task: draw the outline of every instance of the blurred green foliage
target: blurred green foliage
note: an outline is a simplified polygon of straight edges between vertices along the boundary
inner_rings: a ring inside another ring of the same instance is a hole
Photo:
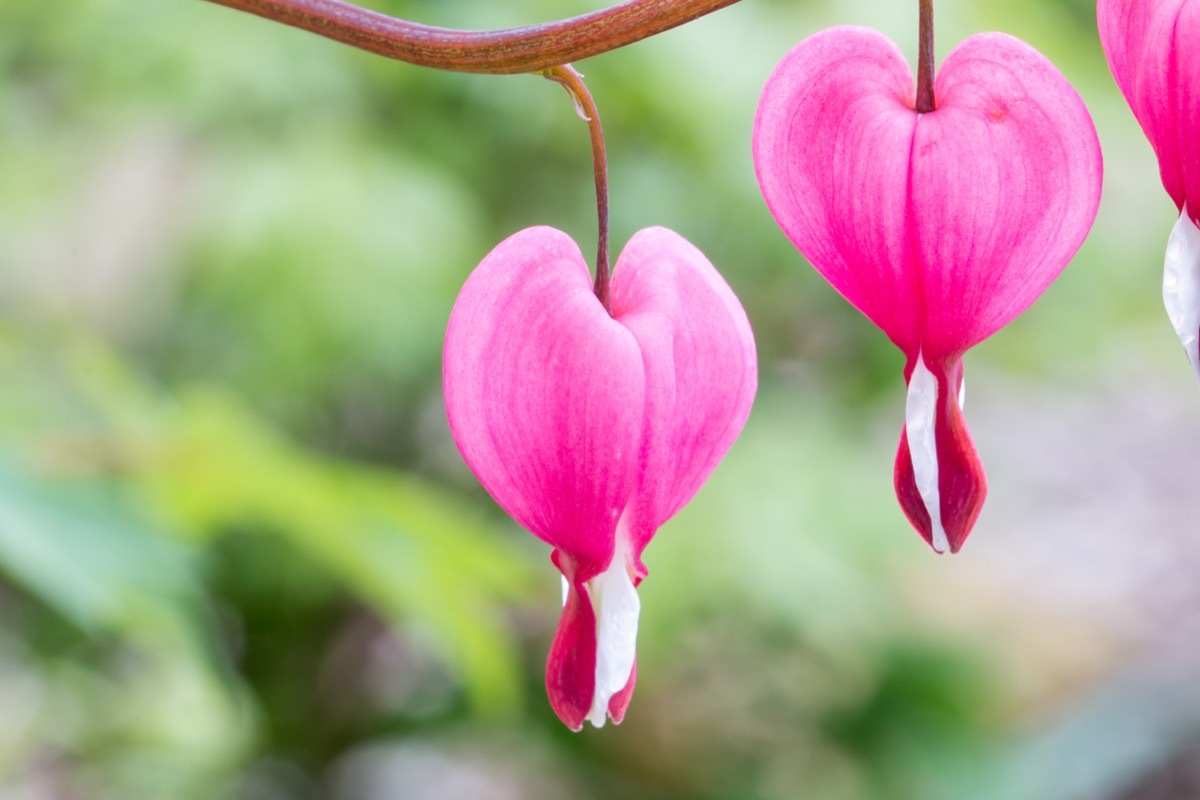
[[[1053,741],[1022,727],[1019,650],[939,620],[941,573],[929,567],[889,496],[891,429],[879,433],[880,408],[898,402],[900,356],[802,262],[763,209],[747,144],[758,91],[770,68],[795,41],[829,23],[873,24],[915,51],[915,3],[756,0],[581,66],[603,113],[611,161],[614,250],[638,227],[667,224],[702,248],[742,298],[757,331],[762,394],[746,433],[708,486],[647,551],[638,692],[623,728],[569,735],[549,713],[540,680],[559,589],[542,547],[503,517],[462,466],[446,430],[440,395],[440,341],[458,286],[492,245],[519,228],[544,223],[569,231],[588,252],[596,236],[587,135],[560,89],[536,78],[448,75],[397,64],[205,2],[0,2],[0,794],[4,798],[414,798],[451,797],[808,798],[812,800],[1099,797],[1179,747],[1176,739],[1066,776],[1045,753],[1078,752],[1125,710],[1082,728],[1065,721]],[[1028,379],[1097,383],[1112,344],[1167,343],[1154,286],[1155,259],[1171,223],[1169,202],[1155,189],[1152,157],[1107,75],[1088,0],[939,3],[939,53],[975,30],[998,27],[1028,39],[1057,61],[1091,105],[1108,154],[1109,199],[1078,261],[1020,324],[980,349],[975,362]],[[378,0],[374,9],[431,23],[475,28],[523,24],[596,8],[580,1]]]

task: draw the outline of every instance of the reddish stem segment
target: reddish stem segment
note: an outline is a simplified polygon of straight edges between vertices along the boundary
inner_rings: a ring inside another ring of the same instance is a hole
[[[494,31],[463,31],[427,26],[373,12],[339,0],[213,0],[209,1],[309,31],[373,53],[413,64],[451,71],[497,74],[537,72],[613,50],[657,34],[733,4],[740,0],[631,0],[597,11],[568,19],[538,25]]]
[[[582,75],[570,65],[566,64],[543,71],[544,76],[564,86],[570,95],[580,116],[588,122],[592,148],[598,220],[598,236],[594,290],[597,297],[611,316],[612,312],[610,294],[608,194],[607,161],[604,138],[597,108],[582,79]]]
[[[934,74],[935,68],[933,0],[920,0],[918,65],[916,99],[916,111],[920,113],[932,112],[936,107],[934,92]]]

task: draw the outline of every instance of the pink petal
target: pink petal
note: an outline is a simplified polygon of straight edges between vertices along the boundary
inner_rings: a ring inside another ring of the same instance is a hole
[[[1176,102],[1178,110],[1175,132],[1182,163],[1181,170],[1184,189],[1184,202],[1177,201],[1181,209],[1186,201],[1191,221],[1200,226],[1200,140],[1200,1],[1186,0],[1178,18],[1172,49],[1176,58]]]
[[[919,115],[913,108],[912,75],[895,45],[876,31],[846,27],[823,31],[798,44],[778,66],[765,87],[755,124],[754,149],[756,169],[765,199],[781,228],[822,274],[911,357],[919,350],[935,358],[961,354],[1021,313],[1058,274],[1085,238],[1098,207],[1101,171],[1100,150],[1094,127],[1079,96],[1046,59],[1021,41],[999,34],[974,36],[955,49],[938,73],[935,112]]]
[[[1196,52],[1200,45],[1200,4],[1192,0],[1143,0],[1139,2],[1110,2],[1103,0],[1098,4],[1098,18],[1102,43],[1117,82],[1156,153],[1164,186],[1180,210],[1188,197],[1200,194],[1200,154],[1196,154],[1196,137],[1200,132],[1200,55]]]
[[[593,294],[588,269],[577,246],[564,233],[548,228],[527,228],[504,241],[487,256],[464,285],[450,318],[444,349],[444,385],[452,436],[470,467],[494,499],[525,528],[572,557],[577,581],[584,582],[605,569],[612,557],[616,524],[641,475],[640,453],[645,403],[645,375],[636,338],[608,315]]]
[[[867,28],[841,27],[821,31],[797,45],[778,65],[763,90],[754,125],[753,149],[756,172],[766,203],[785,234],[839,292],[886,333],[903,350],[914,353],[919,346],[922,307],[919,280],[907,241],[910,154],[915,123],[913,77],[899,49],[880,33]]]
[[[913,142],[910,228],[920,267],[925,311],[922,350],[930,358],[960,355],[1010,322],[1035,301],[1067,264],[1085,239],[1097,212],[1101,186],[1101,154],[1094,126],[1080,97],[1052,64],[1030,46],[1005,34],[983,34],[969,38],[952,51],[940,69],[935,86],[937,110],[919,117]]]
[[[1099,0],[1097,7],[1099,35],[1116,82],[1130,104],[1134,104],[1136,76],[1146,43],[1146,34],[1154,11],[1165,4],[1159,0]],[[1181,0],[1168,0],[1178,6]]]
[[[614,316],[635,336],[642,353],[646,384],[645,433],[641,457],[644,469],[629,519],[633,555],[635,560],[659,526],[681,509],[704,483],[739,434],[749,414],[758,383],[754,341],[747,317],[731,289],[699,250],[674,232],[659,227],[639,231],[623,249],[615,267],[612,287]]]
[[[1200,355],[1197,350],[1197,323],[1200,313],[1197,285],[1200,268],[1196,239],[1200,216],[1200,81],[1200,0],[1099,0],[1098,19],[1103,46],[1117,82],[1156,153],[1163,185],[1180,210],[1180,217],[1169,238],[1164,268],[1163,298],[1169,316],[1195,370],[1200,376]]]

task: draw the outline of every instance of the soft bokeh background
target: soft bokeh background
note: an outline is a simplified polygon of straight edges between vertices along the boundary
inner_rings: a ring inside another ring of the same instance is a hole
[[[833,800],[1141,800],[1200,797],[1200,495],[1200,394],[1159,302],[1161,255],[1176,213],[1159,185],[1151,153],[1108,75],[1088,0],[941,0],[938,12],[938,57],[971,32],[1002,28],[1051,56],[1091,106],[1106,153],[1105,197],[1095,229],[1074,263],[1027,315],[970,354],[968,417],[990,475],[991,498],[963,554],[936,558],[904,522],[889,485],[903,402],[900,355],[807,267],[767,215],[753,178],[748,141],[758,91],[773,65],[797,40],[831,23],[872,24],[915,52],[916,3],[875,0],[749,0],[684,28],[582,64],[607,124],[615,249],[640,226],[667,224],[705,250],[743,300],[759,338],[761,391],[745,433],[705,488],[647,549],[638,688],[624,725],[569,734],[551,714],[540,678],[560,596],[545,547],[505,518],[471,478],[449,439],[440,392],[440,339],[459,285],[495,242],[529,224],[557,225],[592,252],[595,233],[587,133],[560,87],[538,78],[453,75],[402,65],[198,0],[0,0],[0,798],[7,800],[726,798]],[[490,27],[534,22],[599,8],[596,0],[375,0],[375,9],[443,26]]]

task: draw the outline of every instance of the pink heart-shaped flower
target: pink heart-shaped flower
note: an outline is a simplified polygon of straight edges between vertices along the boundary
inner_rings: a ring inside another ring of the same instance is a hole
[[[486,490],[516,521],[553,547],[552,560],[564,576],[564,609],[547,665],[547,689],[554,711],[570,728],[621,720],[633,688],[638,601],[635,588],[647,572],[640,555],[658,528],[695,494],[740,432],[754,399],[757,377],[754,342],[744,311],[723,279],[697,249],[672,231],[654,227],[635,234],[619,257],[611,279],[611,317],[593,294],[587,266],[575,242],[555,229],[539,227],[523,230],[498,245],[468,278],[451,313],[444,350],[444,387],[450,428],[461,453]]]
[[[764,87],[754,126],[753,151],[758,180],[770,211],[793,243],[843,296],[877,325],[907,356],[908,407],[895,468],[896,492],[907,517],[936,551],[958,551],[974,523],[986,494],[985,476],[961,414],[962,355],[1025,310],[1062,270],[1083,241],[1095,217],[1100,195],[1101,155],[1094,127],[1081,99],[1049,61],[1023,42],[1002,34],[979,34],[959,44],[942,65],[934,85],[935,111],[917,113],[913,75],[897,47],[882,34],[866,28],[842,27],[825,30],[800,43],[782,59]]]
[[[1097,7],[1100,37],[1114,77],[1157,155],[1162,182],[1180,212],[1169,238],[1164,268],[1163,297],[1168,313],[1196,374],[1200,377],[1200,143],[1200,0],[1100,0]]]

